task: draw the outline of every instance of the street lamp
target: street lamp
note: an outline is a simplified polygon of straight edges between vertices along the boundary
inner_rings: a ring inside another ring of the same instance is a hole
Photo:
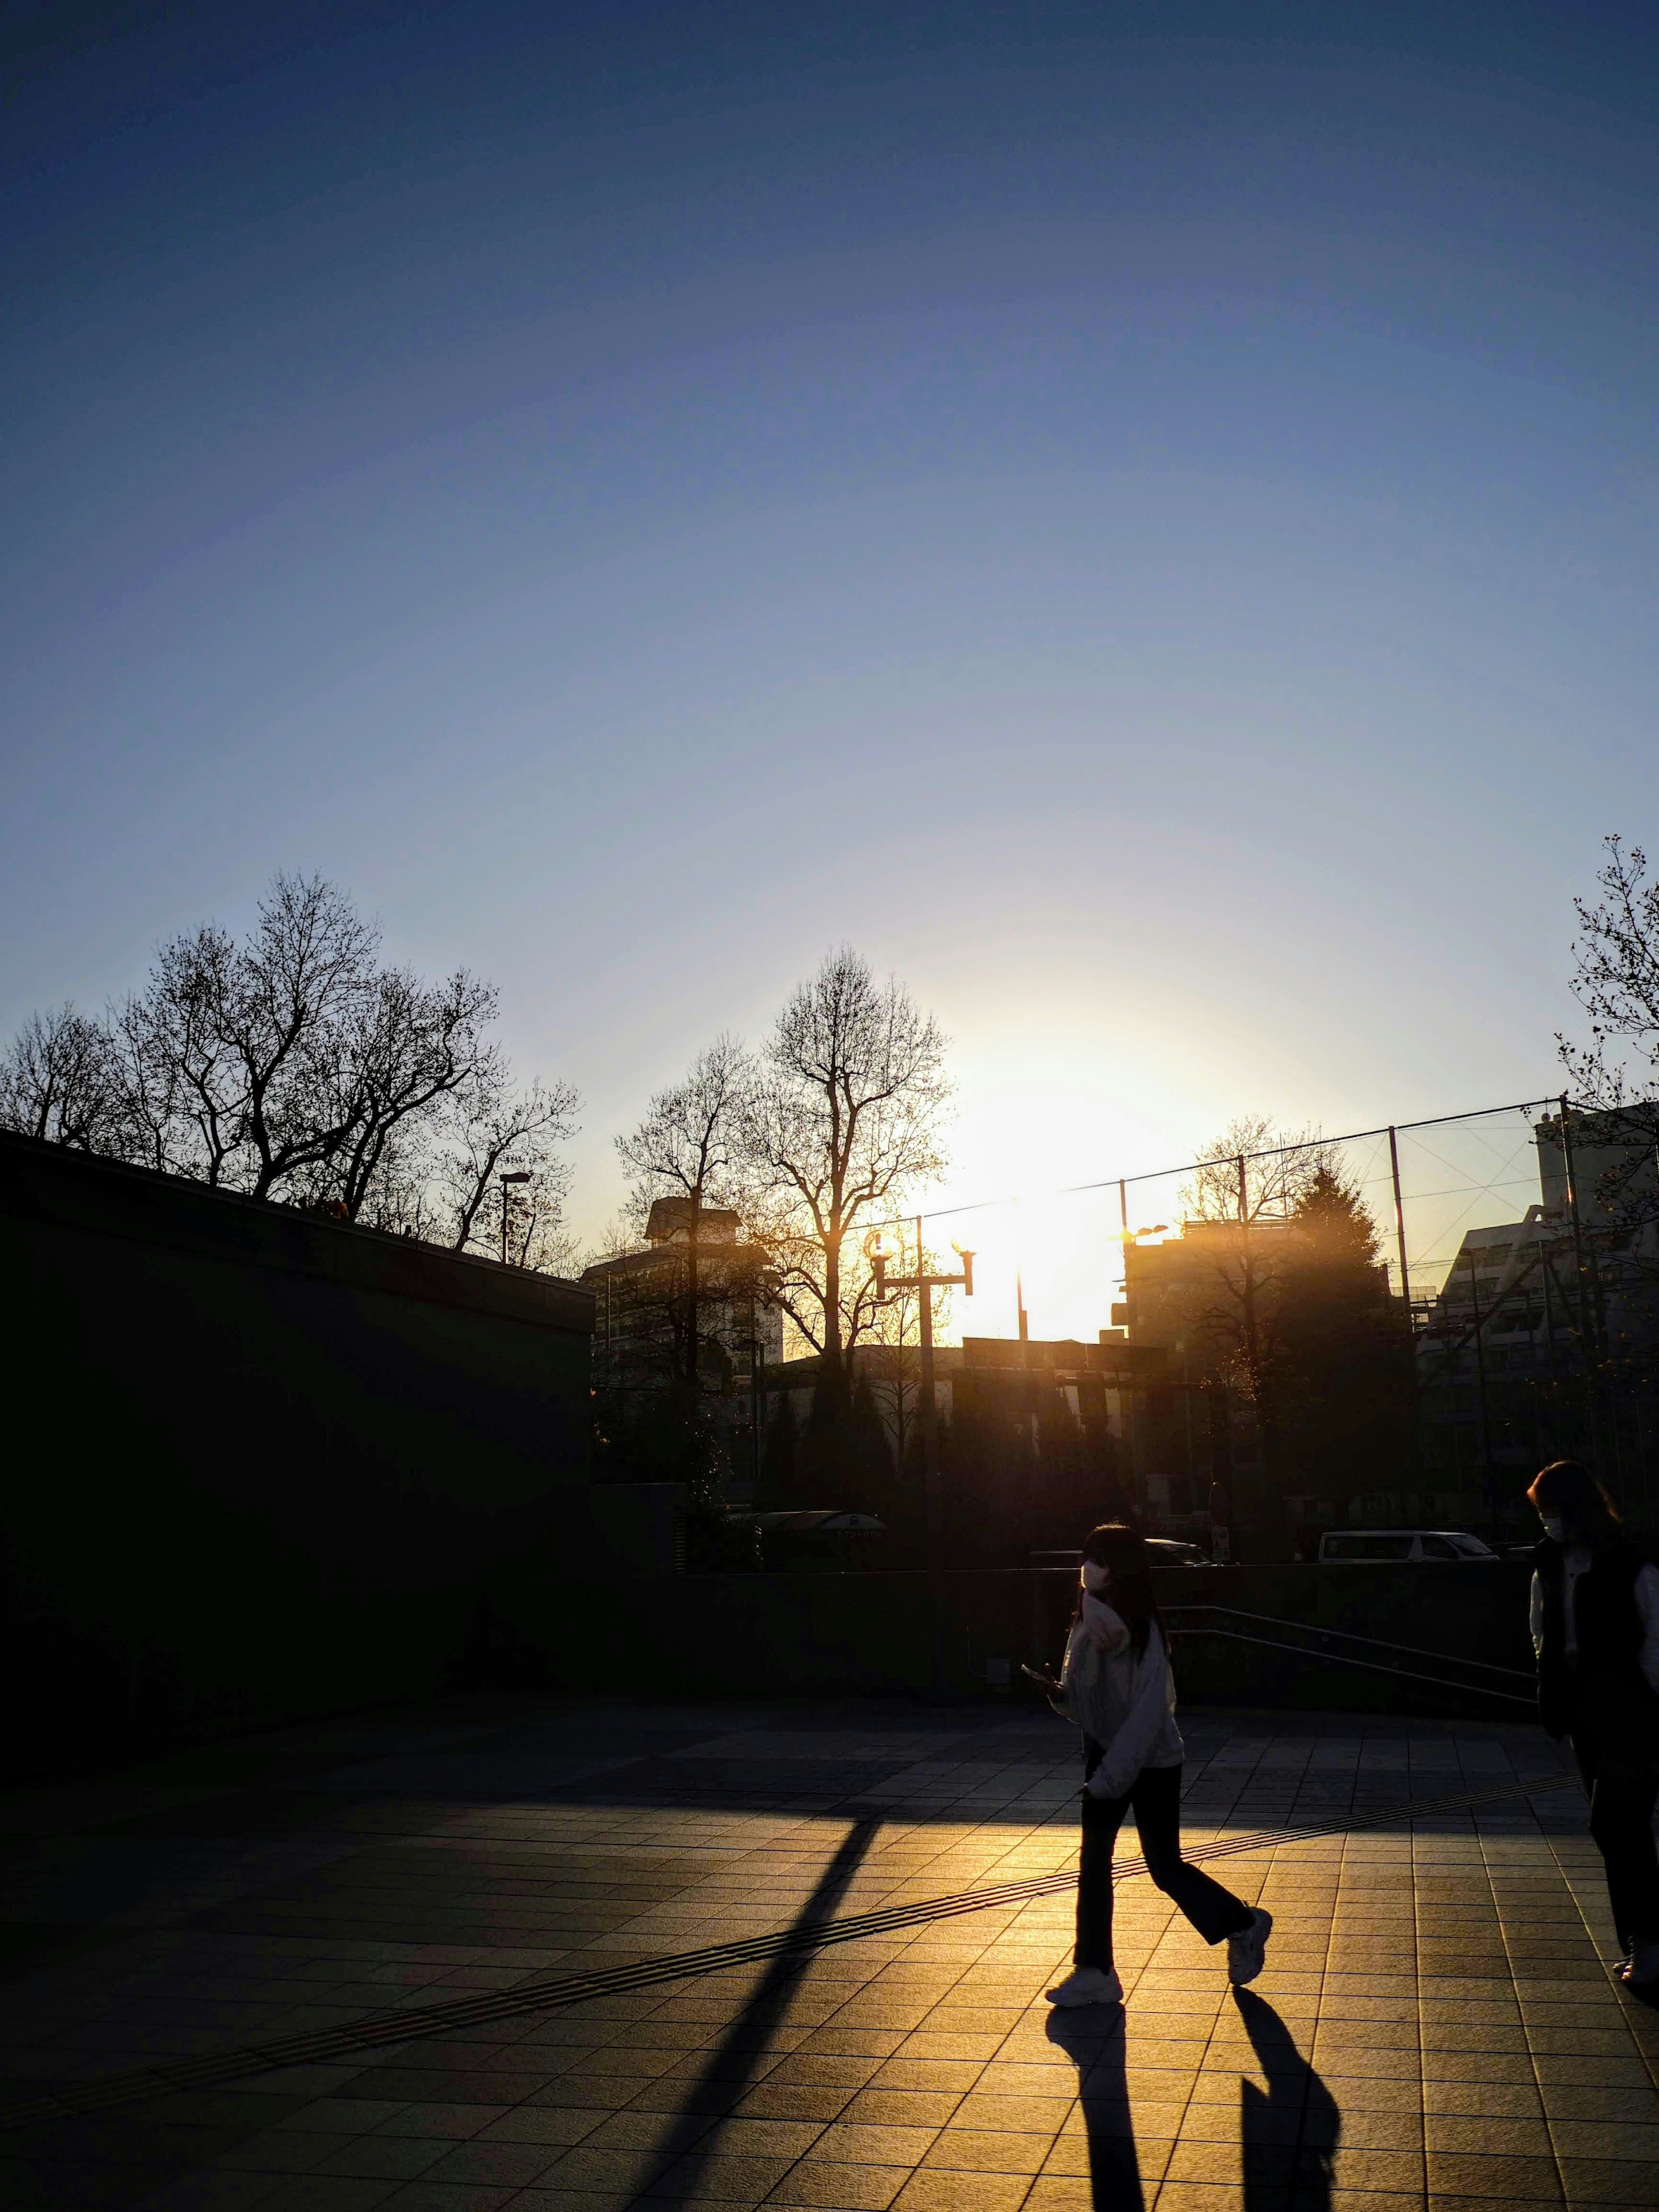
[[[503,1172],[499,1178],[501,1188],[501,1260],[503,1267],[508,1264],[508,1186],[526,1184],[533,1179],[529,1170]]]

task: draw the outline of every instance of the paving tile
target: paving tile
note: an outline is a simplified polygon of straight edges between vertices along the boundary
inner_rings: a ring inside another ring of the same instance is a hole
[[[1123,1885],[1118,1924],[1130,2007],[1106,2033],[1072,2021],[1062,2048],[1040,1995],[1066,1956],[1066,1899],[908,1929],[808,1959],[781,1986],[763,1965],[428,2040],[367,2063],[296,2069],[219,2112],[176,2112],[218,2162],[161,2185],[175,2199],[237,2212],[266,2193],[319,2212],[377,2201],[599,2212],[626,2202],[823,2204],[832,2212],[905,2203],[1069,2208],[1133,2185],[1162,2212],[1201,2206],[1274,2212],[1295,2173],[1334,2209],[1553,2202],[1563,2173],[1573,2203],[1644,2203],[1659,2111],[1644,2052],[1659,2058],[1659,2022],[1625,2010],[1586,1932],[1603,1911],[1598,1862],[1569,1817],[1546,1832],[1522,1809],[1503,1821],[1330,1837],[1235,1859],[1227,1879],[1278,1916],[1269,1970],[1255,1988],[1279,2022],[1259,2051],[1210,1951],[1143,1882]],[[525,1741],[555,1744],[579,1712],[532,1704],[508,1720],[443,1721],[421,1790],[356,1799],[343,1856],[336,1789],[327,1857],[250,1895],[234,1922],[186,1912],[149,1946],[121,2006],[106,1999],[106,1949],[50,1984],[54,2034],[78,2039],[70,2068],[106,2068],[124,2034],[133,2054],[368,2010],[404,1988],[422,2002],[502,1986],[579,1955],[606,1964],[787,1923],[807,1906],[854,1802],[886,1813],[837,1908],[847,1911],[1066,1865],[1074,1856],[1073,1771],[1064,1733],[1041,1714],[903,1715],[864,1709],[832,1758],[835,1713],[658,1714],[644,1776],[676,1769],[676,1797],[526,1790],[517,1765]],[[1197,1716],[1189,1739],[1188,1834],[1268,1824],[1511,1773],[1511,1746],[1541,1767],[1552,1754],[1516,1730],[1294,1721],[1273,1727]],[[176,1795],[144,1800],[148,1834],[164,1838]],[[447,1796],[441,1762],[464,1744],[465,1788]],[[373,1762],[375,1722],[354,1728],[353,1760]],[[741,1752],[755,1787],[726,1802]],[[606,1736],[634,1723],[610,1708]]]
[[[1659,2168],[1650,2163],[1628,2159],[1563,2156],[1559,2168],[1569,2203],[1575,2206],[1586,2203],[1650,2207],[1659,2204]]]
[[[1559,2202],[1563,2197],[1562,2183],[1553,2157],[1511,2157],[1430,2150],[1427,2154],[1427,2186],[1431,2196],[1491,2197],[1512,2203],[1519,2200]]]
[[[819,2208],[824,2212],[884,2212],[912,2175],[908,2165],[854,2164],[842,2161],[826,2162],[809,2156],[795,2164],[768,2196],[767,2203]]]
[[[950,2171],[914,2172],[892,2202],[897,2212],[1018,2212],[1031,2186],[1028,2176]]]
[[[939,2130],[927,2126],[880,2125],[840,2122],[825,2128],[811,2148],[814,2160],[915,2166],[927,2154]]]
[[[921,2160],[923,2169],[948,2168],[968,2173],[990,2172],[1035,2174],[1043,2167],[1053,2138],[1049,2133],[1001,2132],[953,2125],[942,2130],[929,2146]]]

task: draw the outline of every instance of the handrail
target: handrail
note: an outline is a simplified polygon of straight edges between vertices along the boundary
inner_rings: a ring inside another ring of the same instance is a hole
[[[1285,1656],[1304,1656],[1382,1674],[1392,1680],[1414,1681],[1451,1692],[1484,1695],[1533,1709],[1534,1699],[1485,1685],[1450,1680],[1373,1662],[1351,1658],[1342,1654],[1322,1651],[1215,1627],[1194,1627],[1177,1632],[1185,1635],[1212,1637],[1250,1644]]]
[[[1316,1635],[1460,1667],[1470,1668],[1530,1682],[1534,1679],[1529,1672],[1454,1655],[1400,1644],[1312,1623],[1261,1615],[1236,1608],[1196,1601],[1188,1604],[1162,1607],[1166,1616],[1173,1620],[1178,1613],[1208,1613],[1227,1619],[1249,1620],[1283,1630],[1294,1629]]]

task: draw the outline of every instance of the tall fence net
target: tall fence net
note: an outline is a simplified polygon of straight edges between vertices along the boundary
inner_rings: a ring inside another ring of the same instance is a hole
[[[1332,1531],[1413,1529],[1474,1532],[1496,1547],[1536,1532],[1523,1492],[1540,1465],[1565,1455],[1591,1463],[1634,1523],[1659,1526],[1659,1206],[1653,1131],[1644,1116],[1612,1116],[1549,1098],[1340,1138],[1261,1145],[1181,1170],[927,1217],[928,1243],[975,1249],[975,1296],[952,1310],[954,1400],[963,1410],[989,1403],[975,1380],[1000,1363],[1037,1447],[1040,1422],[1096,1424],[1103,1470],[1154,1531],[1258,1557],[1310,1556]]]

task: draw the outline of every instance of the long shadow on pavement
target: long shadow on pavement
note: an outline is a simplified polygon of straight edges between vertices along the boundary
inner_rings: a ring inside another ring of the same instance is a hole
[[[1330,2212],[1332,2160],[1340,2135],[1340,2114],[1334,2099],[1310,2063],[1297,2051],[1292,2033],[1269,2003],[1247,1989],[1237,1989],[1233,1998],[1268,2087],[1265,2092],[1248,2080],[1241,2081],[1241,2114],[1245,2212],[1281,2212],[1293,2187],[1296,2212]]]
[[[666,2184],[678,2194],[688,2194],[719,2154],[720,2127],[749,2088],[770,2049],[769,2031],[791,1984],[811,1970],[814,1960],[810,1956],[784,1956],[773,1962],[687,2087],[679,2115],[659,2150],[659,2167],[649,2187],[653,2192]],[[865,1816],[854,1822],[830,1860],[792,1925],[796,1929],[832,1916],[884,1824],[880,1816]]]
[[[1095,2212],[1144,2212],[1145,2201],[1127,2094],[1126,2018],[1121,2007],[1091,2006],[1051,2012],[1046,2031],[1048,2039],[1065,2051],[1078,2068],[1089,2156],[1091,2204]]]

